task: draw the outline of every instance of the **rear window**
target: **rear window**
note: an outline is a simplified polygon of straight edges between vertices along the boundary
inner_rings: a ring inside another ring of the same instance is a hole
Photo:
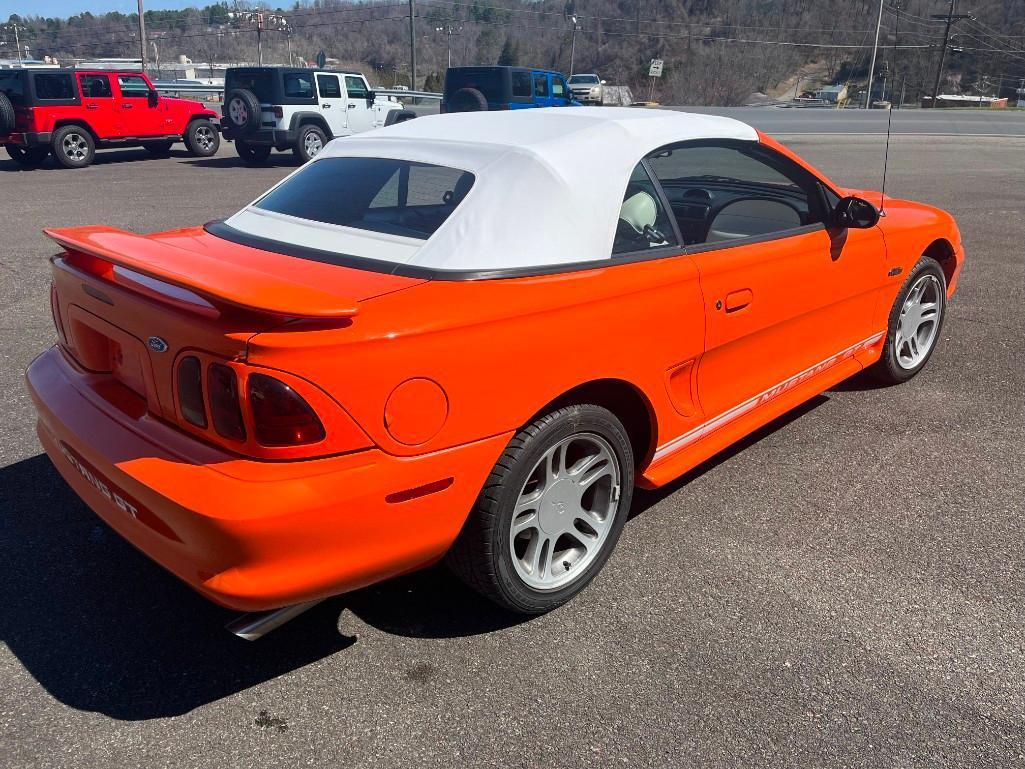
[[[469,71],[449,70],[446,76],[446,83],[445,87],[446,95],[450,96],[458,90],[468,88],[480,91],[489,102],[503,102],[503,72],[499,70],[473,70]]]
[[[382,158],[325,158],[311,163],[255,203],[256,208],[312,221],[426,240],[439,228],[460,203],[473,185],[474,176],[467,172],[443,166]]]
[[[230,91],[236,88],[246,89],[252,92],[261,103],[272,103],[276,102],[273,75],[270,70],[243,70],[228,72],[226,90]]]
[[[284,73],[283,78],[284,94],[286,98],[296,98],[311,99],[315,97],[312,73],[298,73]]]
[[[0,70],[0,92],[5,93],[13,105],[18,106],[23,106],[26,104],[25,79],[23,71],[4,71]]]
[[[34,76],[34,87],[36,98],[41,101],[75,100],[76,95],[71,74],[37,73]]]
[[[512,93],[513,97],[526,98],[531,98],[532,94],[531,81],[531,76],[529,72],[525,71],[514,71],[511,73],[512,83]]]

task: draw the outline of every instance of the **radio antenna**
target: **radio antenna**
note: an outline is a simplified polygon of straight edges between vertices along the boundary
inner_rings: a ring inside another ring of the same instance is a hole
[[[881,189],[880,214],[885,216],[885,192],[888,164],[888,160],[891,132],[893,107],[892,102],[892,94],[893,88],[891,85],[891,102],[887,112],[887,127],[884,156],[884,162]],[[895,21],[894,34],[892,80],[896,82],[897,68],[897,62],[899,47],[899,16],[901,8],[901,0],[897,0],[894,4]],[[871,101],[871,91],[868,97]]]

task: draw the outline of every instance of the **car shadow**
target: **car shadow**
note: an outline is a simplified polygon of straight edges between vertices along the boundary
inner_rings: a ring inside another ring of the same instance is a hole
[[[189,156],[183,162],[189,165],[205,168],[250,168],[254,169],[282,167],[297,167],[302,164],[292,153],[287,152],[272,152],[265,162],[248,164],[239,157],[233,155],[227,156],[223,155],[205,158],[197,158]]]
[[[172,149],[167,155],[154,155],[142,148],[133,148],[97,150],[93,162],[90,167],[101,167],[105,165],[116,165],[122,163],[129,163],[165,160],[169,158],[190,158],[194,157],[185,149]],[[38,167],[26,167],[6,157],[0,161],[0,171],[11,172],[41,172],[50,171],[73,172],[80,169],[66,169],[58,164],[51,155]]]
[[[228,633],[223,626],[237,614],[209,602],[133,548],[91,512],[68,487],[43,453],[0,470],[0,610],[0,637],[27,670],[52,696],[68,706],[129,721],[175,716],[308,665],[352,646],[358,639],[339,632],[341,614],[347,607],[365,622],[386,632],[415,637],[447,637],[484,633],[520,622],[524,618],[503,612],[436,567],[322,603],[257,642],[247,642]]]

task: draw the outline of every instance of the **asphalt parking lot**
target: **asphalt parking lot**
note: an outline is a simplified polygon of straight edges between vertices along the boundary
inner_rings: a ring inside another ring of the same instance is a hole
[[[969,260],[930,367],[908,385],[881,390],[857,378],[817,398],[659,493],[640,494],[616,553],[595,583],[569,606],[528,622],[501,613],[438,568],[329,601],[254,645],[222,630],[231,614],[204,601],[115,536],[66,488],[38,446],[22,371],[54,338],[48,305],[48,257],[56,250],[39,232],[43,226],[103,223],[143,232],[196,224],[229,214],[295,167],[287,154],[265,169],[244,168],[228,144],[212,159],[152,159],[142,150],[105,151],[91,169],[26,171],[0,159],[0,197],[5,215],[0,250],[0,390],[6,410],[0,426],[0,641],[0,765],[13,767],[450,766],[566,767],[625,766],[1006,767],[1025,764],[1025,375],[1025,138],[896,136],[893,140],[888,190],[949,209],[960,219]],[[880,136],[803,134],[787,142],[843,185],[879,187],[883,149]]]

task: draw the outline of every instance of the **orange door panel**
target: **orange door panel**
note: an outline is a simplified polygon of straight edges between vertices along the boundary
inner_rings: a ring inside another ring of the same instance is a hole
[[[873,332],[872,317],[885,266],[882,240],[878,230],[838,233],[820,228],[763,242],[707,250],[693,254],[700,276],[706,315],[706,348],[698,366],[697,381],[700,400],[706,417],[711,418],[771,388],[868,337]]]

